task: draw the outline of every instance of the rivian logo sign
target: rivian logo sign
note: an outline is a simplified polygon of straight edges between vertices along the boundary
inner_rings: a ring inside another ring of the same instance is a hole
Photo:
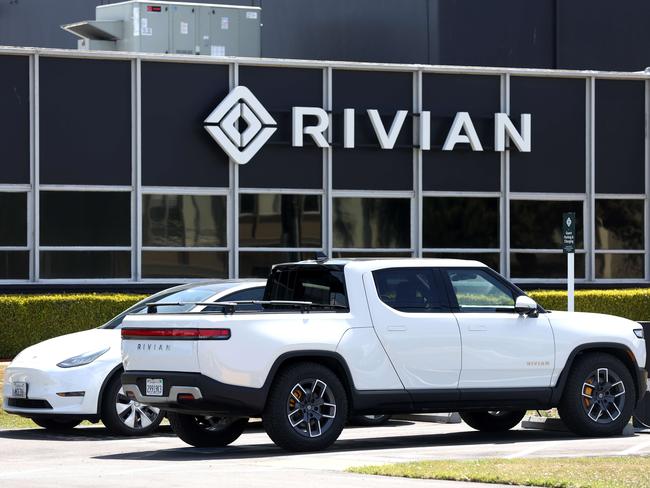
[[[237,85],[204,121],[205,128],[232,160],[239,164],[246,164],[270,138],[277,129],[277,123],[248,88]],[[317,146],[324,148],[331,147],[326,135],[330,125],[330,115],[321,107],[292,107],[292,147],[303,147],[305,135],[310,136]],[[531,152],[531,114],[520,114],[520,127],[518,131],[507,113],[494,113],[494,151],[501,152],[506,150],[508,139],[521,152]],[[457,112],[442,147],[442,151],[453,151],[458,144],[468,144],[472,151],[483,151],[483,146],[478,136],[469,112]],[[381,149],[389,150],[393,149],[409,113],[407,110],[397,110],[388,128],[377,109],[367,109],[366,112]],[[431,112],[422,110],[417,117],[415,145],[424,151],[431,150]],[[350,149],[355,147],[355,131],[356,109],[346,107],[343,111],[343,147]],[[306,117],[312,120],[310,126],[305,123]]]

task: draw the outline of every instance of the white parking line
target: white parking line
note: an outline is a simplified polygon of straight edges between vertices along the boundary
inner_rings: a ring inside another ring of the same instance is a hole
[[[619,455],[629,455],[637,453],[646,449],[650,449],[650,441],[642,443],[636,444],[624,450],[617,453]]]
[[[547,442],[540,445],[540,444],[530,447],[531,448],[521,450],[508,455],[504,456],[504,458],[509,459],[524,457],[529,455],[546,449],[552,447],[558,443],[556,442]]]

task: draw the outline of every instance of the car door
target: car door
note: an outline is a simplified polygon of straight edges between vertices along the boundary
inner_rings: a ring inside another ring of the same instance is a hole
[[[514,309],[516,293],[501,277],[487,269],[462,268],[454,269],[449,268],[442,271],[447,281],[460,330],[462,342],[462,368],[458,388],[504,388],[549,387],[554,366],[554,339],[549,321],[543,312],[536,317],[519,315]]]
[[[376,269],[364,275],[364,285],[374,328],[400,379],[407,390],[428,390],[451,389],[455,392],[458,385],[461,363],[461,348],[459,328],[453,313],[449,309],[448,298],[439,271],[426,267]]]

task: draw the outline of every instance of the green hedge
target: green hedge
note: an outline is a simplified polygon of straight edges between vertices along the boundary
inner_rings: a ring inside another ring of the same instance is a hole
[[[10,295],[0,296],[0,358],[11,358],[27,346],[56,336],[97,327],[144,297],[144,295],[120,294],[67,294],[65,295]],[[613,314],[639,321],[650,321],[650,289],[627,289],[623,290],[576,290],[576,310]],[[548,310],[566,310],[567,304],[566,291],[532,291],[528,294]]]
[[[628,318],[637,321],[650,321],[650,289],[621,289],[617,290],[576,290],[575,295],[575,310],[579,311],[609,314]],[[547,310],[567,310],[567,291],[556,291],[538,290],[527,293]]]
[[[25,347],[56,336],[98,327],[136,302],[144,298],[144,295],[124,294],[67,294],[63,295],[8,295],[0,296],[0,358],[12,358]]]

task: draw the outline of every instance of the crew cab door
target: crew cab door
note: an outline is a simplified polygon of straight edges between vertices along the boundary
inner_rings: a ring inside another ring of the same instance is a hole
[[[461,350],[460,333],[454,314],[450,312],[443,281],[438,271],[424,267],[382,269],[364,274],[364,285],[374,328],[406,390],[457,389],[461,363]]]
[[[554,339],[549,321],[543,312],[537,317],[521,316],[514,311],[515,291],[497,275],[487,269],[461,268],[455,269],[447,268],[440,271],[446,279],[460,329],[462,344],[462,365],[459,388],[508,388],[549,387],[554,366]]]

